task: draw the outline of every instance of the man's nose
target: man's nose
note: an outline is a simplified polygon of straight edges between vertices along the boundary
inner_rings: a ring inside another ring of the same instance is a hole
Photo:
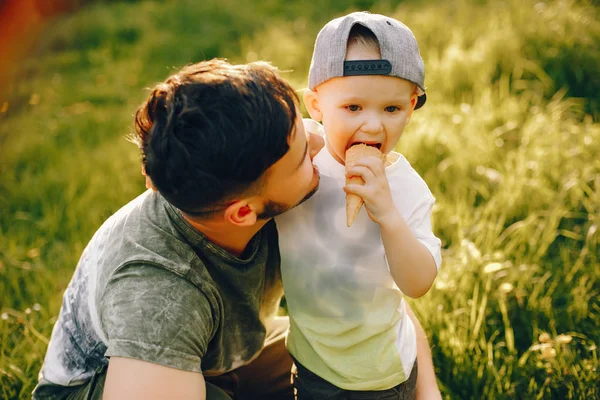
[[[309,155],[312,160],[324,146],[324,136],[325,134],[323,126],[318,122],[309,118],[303,118],[303,123],[305,130],[307,138],[308,143]]]
[[[308,143],[309,149],[309,155],[311,159],[312,160],[319,152],[324,146],[325,142],[323,137],[317,134],[311,133],[310,132],[307,136]]]

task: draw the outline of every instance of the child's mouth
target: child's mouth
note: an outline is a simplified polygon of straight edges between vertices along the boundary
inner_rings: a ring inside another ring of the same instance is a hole
[[[377,143],[373,142],[374,143],[360,142],[355,142],[351,144],[347,147],[349,148],[355,145],[363,144],[371,147],[375,147],[380,150],[381,150],[381,143]]]

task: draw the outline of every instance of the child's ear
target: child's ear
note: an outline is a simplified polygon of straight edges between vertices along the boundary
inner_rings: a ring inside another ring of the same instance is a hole
[[[410,100],[410,108],[408,111],[407,119],[406,123],[410,122],[410,119],[417,103],[418,99],[418,95],[416,92],[412,94]]]
[[[240,199],[242,200],[237,200],[230,204],[225,210],[224,215],[225,220],[234,225],[245,227],[254,225],[257,221],[258,217],[253,203],[248,200],[250,199]]]
[[[303,99],[304,103],[307,110],[309,114],[312,119],[318,121],[322,121],[322,114],[319,103],[319,96],[317,92],[309,89],[304,92]]]

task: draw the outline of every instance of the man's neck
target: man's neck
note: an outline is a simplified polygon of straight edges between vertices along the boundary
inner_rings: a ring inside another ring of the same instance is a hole
[[[256,234],[269,220],[259,221],[254,225],[247,227],[241,227],[230,224],[223,221],[197,221],[183,215],[183,218],[206,237],[211,242],[227,251],[237,257],[241,256],[251,240]]]

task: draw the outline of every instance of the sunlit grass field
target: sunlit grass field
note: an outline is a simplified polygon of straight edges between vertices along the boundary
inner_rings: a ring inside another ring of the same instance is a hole
[[[426,180],[437,199],[434,217],[435,231],[444,243],[444,265],[431,292],[421,299],[411,301],[431,341],[438,379],[445,399],[600,399],[599,349],[600,339],[600,194],[600,19],[594,3],[573,0],[542,2],[528,0],[425,2],[362,1],[316,2],[252,1],[248,2],[175,0],[96,4],[55,20],[40,38],[37,52],[22,63],[12,83],[0,90],[0,399],[26,399],[33,389],[64,291],[83,247],[103,221],[144,189],[137,149],[125,139],[132,131],[133,113],[150,86],[184,64],[218,56],[241,62],[263,59],[276,64],[299,91],[305,86],[312,45],[322,23],[349,10],[364,9],[391,14],[413,28],[426,64],[427,105],[415,114],[398,147]]]

